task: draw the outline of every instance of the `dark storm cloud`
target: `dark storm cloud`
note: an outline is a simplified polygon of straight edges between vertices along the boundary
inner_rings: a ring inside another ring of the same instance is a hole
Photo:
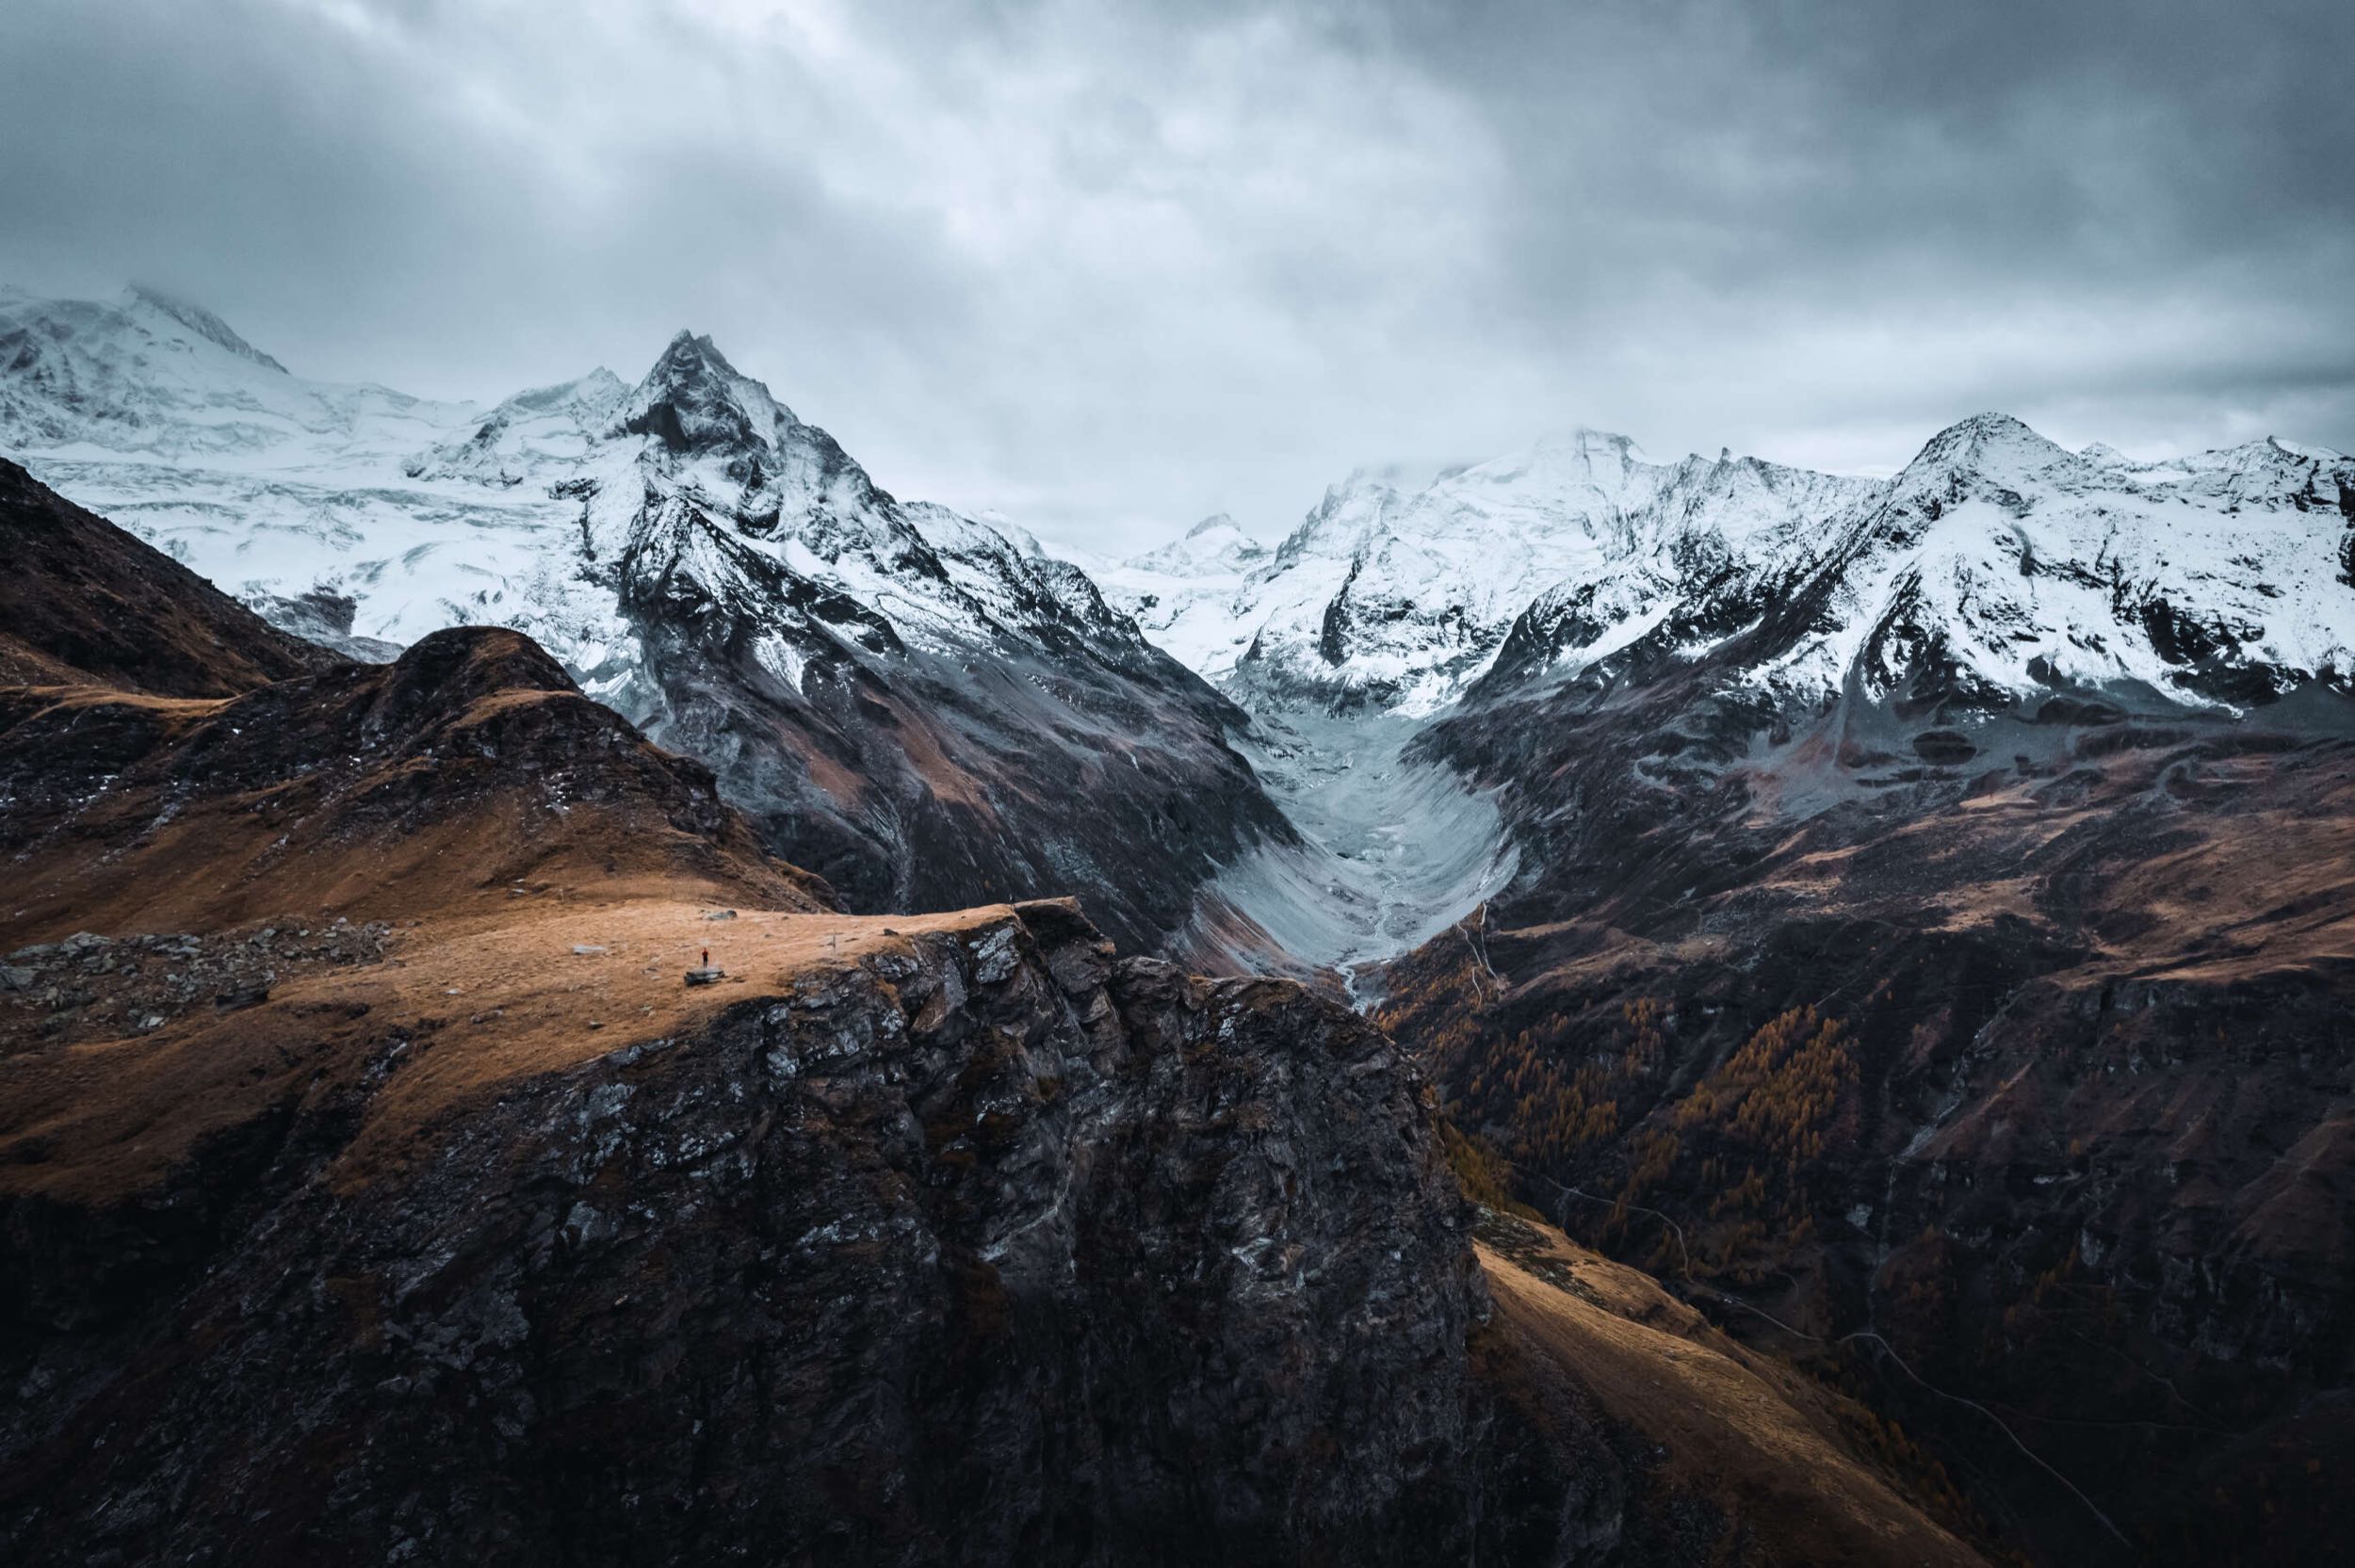
[[[1677,426],[1673,404],[1711,408],[1734,428],[1867,462],[1903,457],[1860,418],[1927,421],[1986,403],[2047,413],[2124,444],[2232,439],[2271,415],[2292,422],[2282,433],[2345,441],[2355,398],[2355,99],[2330,85],[2355,28],[2331,6],[1729,4],[1409,8],[1395,37],[1485,103],[1514,154],[1519,200],[1503,237],[1516,280],[1500,307],[1517,328],[1561,349],[1626,353],[1653,372],[1627,377],[1636,405]],[[1680,363],[1659,364],[1661,342],[1677,344]]]
[[[0,279],[55,292],[106,292],[132,275],[174,283],[304,372],[482,397],[606,364],[632,376],[677,325],[705,330],[901,492],[1001,509],[1082,542],[1115,543],[1226,506],[1264,531],[1285,525],[1356,461],[1477,458],[1572,421],[1627,429],[1657,453],[1727,445],[1829,465],[1893,466],[1944,421],[1990,405],[2022,412],[2061,438],[2158,450],[2278,434],[2355,447],[2355,23],[2345,4],[1684,2],[1113,7],[1072,4],[440,4],[428,0],[235,0],[218,5],[21,0],[0,10]]]

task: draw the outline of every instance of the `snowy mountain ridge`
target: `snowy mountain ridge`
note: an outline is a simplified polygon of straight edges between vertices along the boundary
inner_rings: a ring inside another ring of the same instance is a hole
[[[998,639],[1057,618],[1050,605],[1118,642],[1126,630],[1081,576],[983,523],[929,506],[901,508],[831,440],[728,363],[709,339],[681,331],[634,387],[601,367],[574,380],[518,393],[490,408],[414,399],[380,387],[311,382],[293,376],[203,309],[137,287],[113,305],[0,294],[0,447],[259,606],[317,592],[351,600],[354,634],[399,645],[459,620],[518,623],[607,695],[614,693],[615,624],[571,568],[596,574],[668,542],[676,568],[698,524],[728,535],[701,558],[719,592],[741,590],[735,552],[751,551],[788,575],[858,598],[902,637],[945,647],[976,631]],[[927,534],[966,565],[952,574]]]
[[[205,310],[137,286],[113,302],[48,299],[0,286],[0,439],[13,452],[94,460],[140,458],[158,462],[321,471],[416,449],[469,417],[472,406],[417,399],[379,386],[312,382],[294,377]]]
[[[544,465],[582,460],[593,443],[604,435],[631,388],[601,366],[581,379],[515,394],[494,408],[472,431],[405,459],[400,470],[411,478],[456,478],[510,486],[519,484]]]
[[[1637,651],[1695,655],[1759,621],[1770,604],[1811,586],[1822,603],[1807,632],[1746,675],[1761,691],[1808,701],[1837,693],[1853,672],[1870,694],[1889,694],[1924,660],[1943,661],[1984,705],[2062,681],[2137,683],[2196,701],[2253,701],[2308,679],[2343,680],[2355,666],[2355,460],[2270,439],[2162,462],[2136,462],[2105,446],[2073,454],[2005,414],[1978,414],[1938,433],[1901,473],[1886,480],[1833,476],[1726,454],[1655,464],[1629,438],[1582,429],[1407,490],[1369,472],[1340,482],[1273,552],[1215,555],[1169,545],[1101,574],[1113,598],[1177,654],[1253,707],[1372,708],[1423,719],[1469,694],[1540,678],[1572,680]]]
[[[211,311],[181,297],[152,285],[134,283],[126,287],[126,299],[168,317],[236,355],[264,368],[286,374],[285,367],[274,358],[255,348]]]

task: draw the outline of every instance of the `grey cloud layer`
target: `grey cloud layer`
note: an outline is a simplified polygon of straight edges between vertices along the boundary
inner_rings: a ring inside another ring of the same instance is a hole
[[[1626,429],[1657,453],[1724,445],[1833,466],[1891,466],[1953,416],[2001,406],[2070,439],[2152,449],[2217,444],[2267,431],[2355,447],[2355,13],[2337,0],[2267,4],[1609,0],[1579,5],[1220,6],[439,3],[435,0],[21,0],[0,10],[0,279],[53,292],[107,292],[136,275],[192,293],[302,372],[486,398],[606,363],[632,376],[680,324],[706,331],[902,493],[1001,510],[1083,543],[1140,542],[1210,509],[1279,529],[1357,461],[1474,459],[1569,422]]]

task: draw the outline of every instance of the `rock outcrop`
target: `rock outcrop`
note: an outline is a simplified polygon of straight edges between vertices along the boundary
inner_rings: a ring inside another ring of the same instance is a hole
[[[404,994],[349,1020],[290,993],[241,1017],[238,1047],[191,1070],[170,1030],[140,1040],[112,1093],[136,1105],[168,1073],[181,1122],[206,1108],[203,1134],[129,1161],[114,1138],[123,1108],[77,1104],[78,1062],[20,1056],[6,1062],[8,1380],[24,1392],[7,1431],[6,1536],[26,1560],[122,1552],[141,1560],[681,1561],[748,1554],[761,1560],[1419,1560],[1469,1555],[1480,1532],[1482,1414],[1466,1365],[1465,1337],[1486,1309],[1460,1206],[1420,1116],[1413,1071],[1372,1027],[1286,985],[1194,980],[1151,962],[1119,962],[1068,906],[1032,906],[882,931],[862,922],[834,958],[622,1041],[582,1033],[562,1068],[501,1078],[497,1030],[428,1029]],[[402,1124],[386,1089],[460,1052],[483,1083],[421,1124]],[[297,1068],[253,1071],[265,1040],[302,1038]]]

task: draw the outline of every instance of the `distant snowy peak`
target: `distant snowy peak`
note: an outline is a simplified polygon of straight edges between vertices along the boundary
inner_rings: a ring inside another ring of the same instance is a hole
[[[1722,565],[1763,537],[1789,534],[1869,486],[1730,456],[1655,464],[1629,437],[1583,428],[1548,438],[1514,454],[1442,473],[1420,488],[1401,489],[1392,474],[1364,470],[1333,488],[1233,599],[1234,617],[1251,629],[1228,678],[1274,701],[1345,706],[1368,703],[1411,715],[1429,714],[1458,697],[1496,656],[1517,617],[1545,587],[1625,575],[1624,563],[1659,557]]]
[[[1543,438],[1517,453],[1442,475],[1429,489],[1447,494],[1472,494],[1484,489],[1513,493],[1517,504],[1552,504],[1570,509],[1617,503],[1650,491],[1664,468],[1649,461],[1632,437],[1582,428]]]
[[[2355,463],[2334,452],[2267,440],[2154,464],[2098,445],[2071,453],[2012,416],[1990,412],[1941,429],[1889,480],[1827,475],[1724,452],[1658,464],[1627,437],[1580,428],[1417,485],[1395,470],[1362,469],[1336,485],[1274,551],[1244,558],[1205,548],[1222,537],[1220,519],[1103,575],[1109,592],[1154,639],[1208,677],[1265,706],[1373,707],[1424,716],[1475,689],[1488,696],[1539,677],[1592,680],[1660,656],[1692,657],[1742,634],[1759,687],[1811,702],[1854,679],[1867,694],[1931,693],[1995,704],[2055,681],[2135,682],[2206,701],[2253,700],[2310,678],[2344,679],[2355,664]],[[1802,595],[1812,616],[1762,655],[1758,628],[1782,624]]]
[[[1226,682],[1250,639],[1237,598],[1249,578],[1273,558],[1268,545],[1243,532],[1227,514],[1218,513],[1202,519],[1171,543],[1117,563],[1096,562],[1089,570],[1109,603],[1133,622],[1153,643],[1213,684]]]
[[[2182,498],[2205,501],[2230,509],[2242,506],[2266,507],[2282,500],[2300,510],[2349,510],[2355,504],[2347,488],[2355,478],[2355,459],[2322,447],[2294,445],[2270,437],[2160,463],[2136,465],[2133,476],[2146,485],[2164,488]]]
[[[1123,563],[1136,569],[1172,573],[1217,573],[1260,560],[1270,553],[1266,545],[1243,532],[1228,514],[1219,512],[1197,522],[1178,540]]]
[[[1741,683],[1787,702],[1816,703],[1846,692],[1954,713],[2001,708],[2055,687],[2136,688],[2200,703],[2251,703],[2313,679],[2345,686],[2355,673],[2355,465],[2264,442],[2164,463],[2136,463],[2110,452],[2069,452],[2010,416],[1983,413],[1939,431],[1897,477],[1842,506],[1821,506],[1799,529],[1758,533],[1719,553],[1637,552],[1612,571],[1567,580],[1540,593],[1516,624],[1479,694],[1490,698],[1541,677],[1607,682],[1621,673],[1713,655]]]
[[[57,300],[0,287],[0,449],[25,455],[85,447],[92,454],[134,452],[174,461],[262,461],[317,468],[352,462],[375,467],[389,456],[449,435],[452,426],[474,412],[467,405],[434,404],[373,386],[347,386],[307,380],[291,375],[207,311],[150,288],[132,288],[115,301]]]
[[[2140,462],[2099,444],[2072,453],[2011,417],[1986,413],[1941,430],[1892,481],[1879,504],[1891,513],[1916,508],[1934,522],[1944,508],[1972,500],[1984,500],[2015,516],[2116,518],[2118,503],[2163,499],[2228,514],[2244,505],[2266,510],[2349,513],[2344,489],[2355,461],[2327,449],[2294,446],[2270,438],[2160,461]]]
[[[124,304],[135,311],[142,310],[162,316],[250,363],[284,375],[287,371],[280,362],[252,346],[211,311],[152,285],[134,283],[125,290]]]
[[[1934,434],[1899,475],[1900,488],[1909,477],[1969,475],[1991,482],[2080,473],[2087,465],[2084,459],[2046,438],[2014,416],[1990,412],[1964,418]]]

